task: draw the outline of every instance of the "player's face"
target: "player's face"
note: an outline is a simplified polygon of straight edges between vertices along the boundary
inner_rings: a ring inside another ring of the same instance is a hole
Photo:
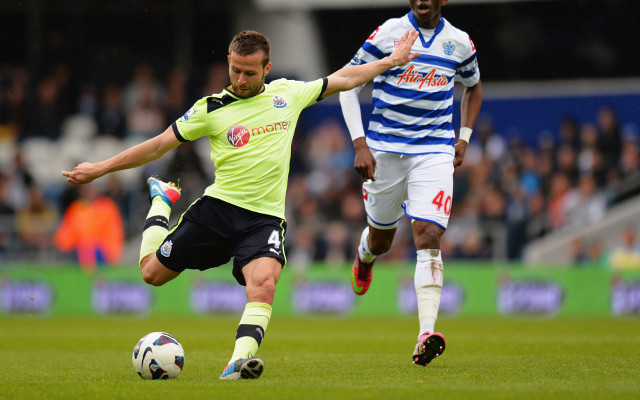
[[[262,64],[264,57],[262,50],[251,54],[243,56],[233,52],[228,57],[230,79],[233,93],[239,97],[244,98],[248,98],[256,95],[261,92],[264,86],[265,78],[271,67],[271,63],[267,63],[263,68]]]
[[[448,0],[409,0],[409,4],[413,14],[420,27],[430,29],[434,29],[440,21],[441,11],[442,6],[447,4]]]

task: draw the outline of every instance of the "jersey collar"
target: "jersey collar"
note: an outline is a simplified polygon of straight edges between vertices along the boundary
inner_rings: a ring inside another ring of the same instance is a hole
[[[436,37],[439,33],[443,30],[445,21],[444,17],[441,16],[440,21],[433,34],[431,38],[428,42],[424,39],[424,37],[416,20],[411,10],[408,14],[409,20],[414,27],[419,33],[419,37],[424,48],[430,48]]]
[[[232,91],[232,88],[231,83],[224,88],[224,90],[234,97],[241,100],[246,98],[242,98],[238,96]],[[267,83],[264,83],[263,87],[261,91],[255,95],[245,99],[249,99],[257,96],[263,93],[267,90]]]

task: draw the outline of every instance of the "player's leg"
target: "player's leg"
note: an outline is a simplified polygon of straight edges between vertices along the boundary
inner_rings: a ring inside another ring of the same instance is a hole
[[[397,228],[398,221],[404,213],[402,205],[405,195],[405,178],[406,174],[403,165],[405,161],[397,154],[378,152],[374,150],[373,153],[377,160],[376,181],[368,181],[363,184],[363,199],[367,216],[368,226],[363,230],[351,274],[352,288],[357,295],[364,295],[368,290],[372,280],[372,270],[376,257],[387,252],[391,247]]]
[[[237,329],[235,347],[228,365],[223,372],[219,379],[251,379],[258,378],[264,370],[264,361],[256,356],[257,352],[263,340],[271,317],[273,300],[277,283],[286,260],[282,245],[287,224],[275,217],[259,215],[249,215],[249,222],[263,225],[261,229],[248,236],[236,249],[236,257],[234,261],[234,275],[239,282],[246,284],[247,303]]]
[[[355,293],[359,295],[364,295],[369,289],[372,279],[372,270],[376,257],[387,252],[390,248],[397,229],[395,226],[390,229],[380,229],[369,224],[363,231],[361,237],[356,256],[351,273],[352,287]]]
[[[435,324],[438,314],[440,304],[443,281],[443,265],[439,245],[440,238],[444,230],[433,223],[421,221],[414,221],[412,225],[413,233],[417,251],[417,260],[414,279],[418,308],[418,317],[420,326],[419,335],[412,359],[415,364],[426,366],[431,360],[443,353],[445,346],[445,341],[442,334],[435,332]]]
[[[417,342],[412,359],[415,364],[425,366],[444,351],[445,341],[442,334],[435,332],[435,324],[439,310],[443,280],[443,264],[440,249],[440,239],[447,227],[451,206],[453,186],[453,166],[449,155],[428,155],[416,157],[407,179],[408,199],[405,205],[406,214],[412,218],[412,229],[417,255],[414,283],[417,297],[418,315],[420,326]]]
[[[242,270],[246,283],[247,302],[236,333],[236,340],[234,350],[227,367],[223,372],[219,379],[254,379],[260,376],[264,368],[263,360],[255,356],[262,342],[271,317],[273,300],[276,286],[283,266],[277,259],[269,257],[263,257],[250,261]]]
[[[168,224],[172,205],[180,198],[180,189],[171,183],[166,183],[155,178],[151,177],[147,181],[150,188],[150,194],[151,206],[146,219],[143,230],[139,264],[141,269],[143,280],[148,283],[155,286],[159,286],[169,281],[180,274],[170,270],[159,262],[155,253],[163,242],[169,231]]]

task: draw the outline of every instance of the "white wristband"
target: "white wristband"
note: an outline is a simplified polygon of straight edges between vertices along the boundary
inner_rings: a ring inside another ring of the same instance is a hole
[[[459,138],[461,140],[463,140],[469,143],[471,135],[473,130],[470,128],[466,127],[462,127],[461,129],[460,127]]]

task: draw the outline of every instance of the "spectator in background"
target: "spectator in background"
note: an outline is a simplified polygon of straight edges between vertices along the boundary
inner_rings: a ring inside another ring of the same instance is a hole
[[[352,244],[349,240],[349,233],[347,228],[343,222],[339,220],[329,221],[324,230],[323,240],[325,248],[325,254],[324,259],[328,266],[335,267],[342,267],[347,260],[348,247]]]
[[[160,105],[157,101],[157,95],[151,86],[141,86],[137,94],[137,103],[127,112],[127,132],[128,136],[134,138],[138,141],[141,142],[150,138],[165,126],[165,115]]]
[[[570,181],[565,173],[557,172],[552,176],[547,213],[552,230],[558,230],[565,227],[567,221],[566,219],[567,203],[571,189]]]
[[[627,177],[635,175],[640,172],[640,149],[638,145],[638,136],[630,134],[624,137],[619,166],[622,177]]]
[[[582,174],[579,179],[578,186],[570,191],[565,205],[566,225],[570,227],[577,227],[595,223],[601,220],[605,213],[607,205],[607,199],[604,193],[598,189],[597,183],[593,174]]]
[[[638,238],[636,227],[629,226],[622,231],[617,245],[611,251],[609,257],[609,263],[611,268],[615,270],[636,270],[640,269],[640,241]]]
[[[581,237],[577,237],[571,241],[570,248],[571,258],[573,264],[579,266],[583,266],[591,262],[591,258],[589,252],[588,246]]]
[[[58,222],[58,213],[54,206],[45,199],[40,189],[33,184],[28,187],[28,201],[27,206],[19,210],[17,214],[16,229],[21,242],[22,251],[37,252],[50,249],[52,245],[51,238]]]
[[[482,232],[477,228],[472,228],[467,231],[461,244],[456,258],[467,260],[481,260],[489,258],[491,251],[490,246],[483,238]]]
[[[601,150],[598,147],[598,134],[597,127],[589,123],[583,124],[580,131],[581,145],[576,162],[580,173],[591,173],[595,175],[599,185],[603,185],[605,182],[605,172],[603,164],[603,158]]]
[[[303,271],[310,267],[315,258],[316,252],[317,252],[316,229],[307,225],[298,225],[295,229],[295,234],[291,235],[291,245],[289,245],[290,251],[287,251],[288,257],[288,262],[295,271]]]
[[[0,256],[8,249],[12,241],[15,211],[8,200],[9,194],[9,188],[10,180],[9,176],[0,171],[0,247]]]
[[[560,144],[568,146],[576,152],[580,150],[581,145],[580,130],[580,126],[578,122],[575,118],[571,117],[566,117],[561,120],[559,131]]]
[[[557,153],[556,170],[566,175],[571,185],[574,186],[577,184],[579,175],[577,165],[577,155],[573,148],[568,145],[562,145],[558,147]]]
[[[27,93],[30,76],[26,69],[20,68],[15,68],[10,72],[10,76],[7,83],[0,86],[0,140],[4,138],[14,141],[18,139],[25,127],[28,113],[27,106]]]
[[[214,61],[210,66],[207,73],[207,78],[202,90],[201,95],[205,96],[220,92],[229,84],[228,73],[228,66],[225,62]]]
[[[73,202],[65,211],[61,222],[54,235],[54,241],[57,248],[64,252],[72,252],[80,267],[87,271],[92,271],[104,263],[113,264],[119,263],[122,255],[124,234],[123,222],[119,209],[113,200],[99,193],[95,185],[88,184],[79,187],[81,197]]]
[[[521,156],[519,160],[519,171],[518,175],[519,179],[520,187],[523,192],[524,196],[528,198],[538,192],[541,188],[540,176],[538,174],[536,170],[537,162],[535,151],[528,147],[521,152]]]
[[[134,68],[132,79],[125,87],[123,100],[125,113],[129,113],[134,109],[144,103],[151,103],[163,108],[166,102],[166,92],[164,87],[155,77],[155,71],[150,63],[142,61],[137,64]]]
[[[507,200],[505,212],[505,218],[507,233],[506,242],[507,240],[507,247],[506,251],[508,260],[518,260],[521,258],[523,249],[527,242],[527,218],[528,214],[527,205],[527,196],[521,188],[511,192]]]
[[[88,82],[83,84],[81,88],[78,96],[77,107],[77,113],[84,116],[89,117],[93,120],[96,121],[99,105],[98,92],[98,88],[96,84],[92,82]]]
[[[546,211],[546,206],[545,197],[542,192],[536,192],[529,198],[528,205],[528,212],[526,224],[526,231],[527,241],[542,237],[543,236],[551,231],[551,223],[549,219],[549,216]]]
[[[98,121],[100,134],[114,137],[120,139],[124,138],[126,126],[126,118],[124,110],[122,90],[118,85],[110,84],[105,89],[102,98],[102,102],[98,112]]]
[[[174,67],[168,74],[166,79],[167,99],[165,109],[165,118],[169,121],[174,121],[183,115],[184,111],[187,107],[187,83],[188,79],[185,71],[178,67]]]
[[[13,163],[12,168],[6,170],[9,174],[9,181],[7,193],[7,202],[16,210],[29,206],[30,188],[31,186],[35,185],[34,179],[25,160],[23,152],[17,147],[13,154]]]
[[[620,129],[616,115],[613,109],[609,106],[603,106],[598,110],[597,121],[598,135],[597,148],[603,153],[605,170],[609,171],[618,167],[622,146],[622,141]]]
[[[37,86],[36,98],[34,103],[30,106],[27,112],[28,117],[26,120],[24,134],[21,139],[32,137],[45,137],[51,139],[56,139],[60,136],[62,120],[67,115],[64,111],[60,102],[60,89],[59,84],[53,77],[49,76],[40,80]]]
[[[166,91],[163,85],[156,80],[154,68],[147,62],[139,62],[134,69],[132,80],[126,86],[123,99],[127,125],[127,134],[140,142],[150,138],[165,127],[165,116],[164,112],[167,99]]]
[[[495,132],[495,128],[492,120],[485,116],[478,121],[476,130],[478,141],[482,148],[484,156],[488,158],[493,162],[496,162],[500,160],[504,157],[507,148],[505,140],[503,136]]]

